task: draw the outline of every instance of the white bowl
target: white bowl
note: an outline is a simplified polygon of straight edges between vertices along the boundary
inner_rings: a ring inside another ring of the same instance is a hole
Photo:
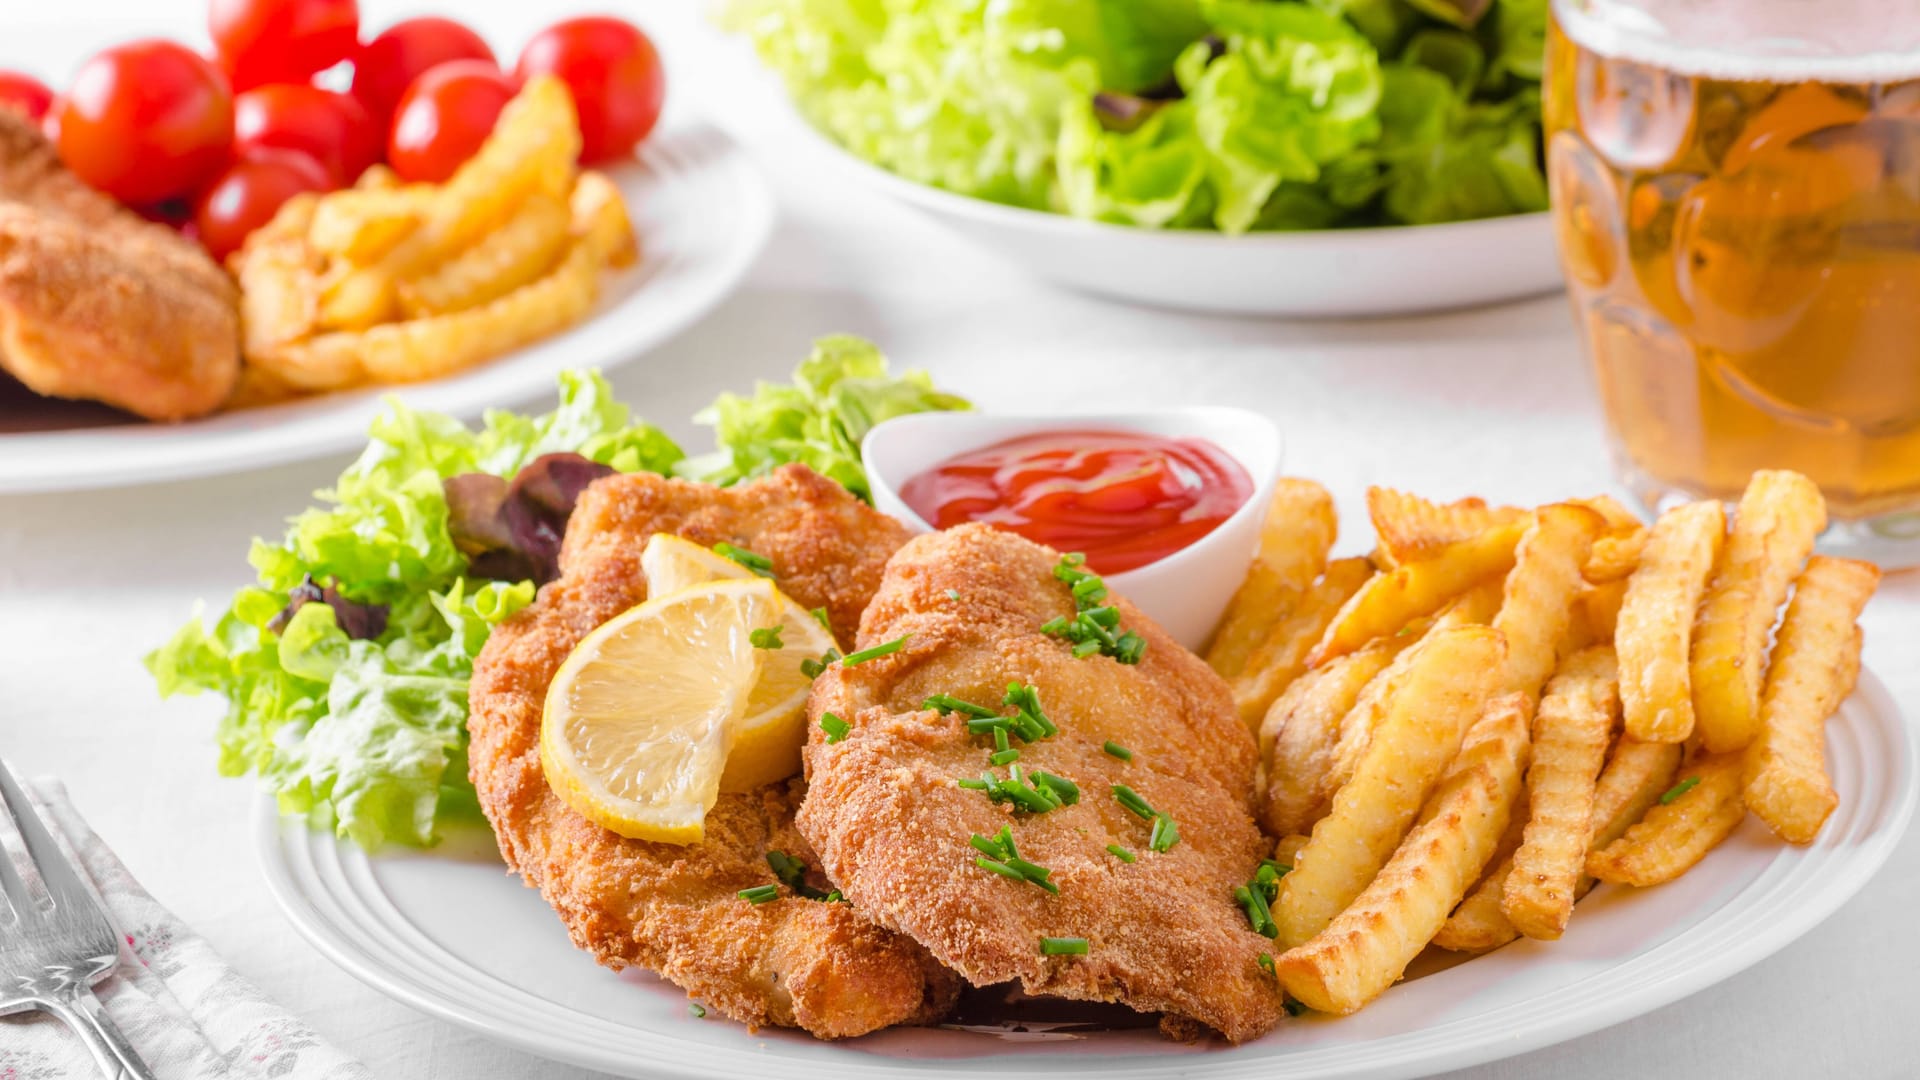
[[[875,506],[922,533],[934,528],[904,503],[899,493],[908,480],[960,454],[1026,435],[1067,431],[1131,431],[1178,438],[1202,438],[1212,442],[1245,468],[1254,485],[1249,499],[1221,525],[1195,543],[1152,564],[1105,577],[1108,586],[1131,601],[1188,649],[1201,649],[1249,569],[1282,459],[1282,441],[1276,426],[1264,416],[1236,407],[1196,407],[1136,413],[1069,415],[1006,415],[966,412],[924,413],[889,419],[868,432],[862,449]]]
[[[1141,304],[1220,314],[1303,317],[1380,316],[1442,310],[1524,298],[1560,290],[1562,279],[1550,213],[1542,212],[1446,224],[1258,233],[1236,236],[1197,230],[1158,230],[1104,223],[993,203],[907,180],[850,154],[795,115],[821,161],[849,183],[880,192],[927,213],[951,229],[1044,278],[1071,289]]]

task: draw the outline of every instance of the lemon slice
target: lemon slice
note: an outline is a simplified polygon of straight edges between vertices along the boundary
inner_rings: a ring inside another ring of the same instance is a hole
[[[835,647],[834,638],[814,615],[783,593],[778,593],[781,649],[769,651],[740,723],[719,785],[723,791],[745,791],[790,777],[800,771],[800,753],[805,740],[805,702],[812,682],[800,665]],[[719,580],[750,580],[756,577],[749,569],[701,545],[672,534],[660,533],[650,537],[640,562],[651,592],[657,596]]]
[[[581,640],[556,674],[546,697],[541,736],[541,759],[548,783],[564,801],[591,820],[625,837],[684,844],[704,838],[704,817],[717,798],[721,777],[770,651],[752,647],[751,632],[776,623],[784,606],[771,582],[755,579],[710,582],[651,599],[611,620]]]

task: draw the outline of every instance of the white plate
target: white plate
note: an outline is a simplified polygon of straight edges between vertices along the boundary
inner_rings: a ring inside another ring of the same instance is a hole
[[[775,213],[764,181],[733,139],[709,124],[666,128],[642,147],[637,162],[610,170],[627,198],[642,249],[640,265],[611,278],[592,315],[573,329],[467,371],[428,383],[345,392],[175,425],[147,424],[89,406],[8,395],[0,407],[0,494],[87,488],[214,475],[359,448],[384,395],[393,392],[413,406],[473,418],[487,408],[504,407],[552,393],[558,371],[578,367],[610,368],[634,360],[695,322],[735,289],[764,245]],[[30,423],[92,424],[63,430],[18,431]]]
[[[730,86],[739,88],[721,122],[779,143],[851,189],[882,194],[918,209],[1011,262],[1068,288],[1141,304],[1224,314],[1306,317],[1375,316],[1438,310],[1504,301],[1555,291],[1563,285],[1550,213],[1545,212],[1439,225],[1324,230],[1228,236],[1208,231],[1156,230],[1094,222],[975,199],[901,178],[846,151],[800,116],[775,76],[758,66],[745,42],[718,40],[711,31],[701,45]]]
[[[1868,881],[1895,847],[1915,808],[1916,752],[1897,708],[1875,676],[1863,674],[1858,690],[1828,727],[1830,763],[1841,802],[1816,842],[1804,849],[1779,844],[1754,819],[1678,882],[1643,891],[1601,885],[1582,905],[1559,943],[1522,942],[1450,967],[1420,961],[1418,974],[1355,1017],[1299,1019],[1246,1046],[1168,1044],[1150,1030],[1015,1038],[948,1029],[895,1029],[843,1043],[823,1043],[789,1030],[748,1031],[716,1016],[695,1020],[680,989],[645,974],[608,972],[571,947],[559,922],[535,893],[502,871],[488,834],[476,830],[432,852],[368,856],[262,804],[258,837],[269,888],[300,933],[340,966],[398,1001],[533,1053],[628,1077],[771,1077],[830,1080],[915,1074],[986,1078],[1045,1073],[1124,1078],[1168,1075],[1251,1080],[1413,1076],[1512,1056],[1629,1019],[1725,979],[1776,951],[1821,922]]]

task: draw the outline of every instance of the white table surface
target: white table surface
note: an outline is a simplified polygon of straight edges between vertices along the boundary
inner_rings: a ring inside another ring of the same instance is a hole
[[[744,289],[702,325],[612,378],[627,400],[693,448],[707,443],[686,418],[718,390],[784,376],[815,334],[858,332],[988,408],[1070,405],[1087,411],[1155,404],[1241,404],[1271,413],[1289,438],[1288,471],[1324,481],[1356,520],[1364,487],[1377,481],[1434,495],[1535,502],[1611,489],[1598,409],[1560,297],[1447,315],[1369,322],[1294,323],[1200,318],[1125,308],[1057,292],[974,250],[904,209],[830,187],[791,165],[763,131],[749,141],[776,187],[783,220]],[[26,772],[63,777],[84,814],[154,894],[200,931],[238,969],[384,1077],[557,1080],[595,1075],[522,1055],[392,1002],[332,966],[292,931],[270,900],[252,854],[253,782],[215,777],[212,699],[158,703],[138,658],[172,631],[201,597],[217,605],[250,574],[243,557],[250,537],[272,534],[346,463],[337,458],[201,481],[0,500],[0,751]],[[1920,831],[1913,832],[1865,891],[1807,937],[1735,978],[1656,1013],[1545,1051],[1454,1074],[1457,1078],[1668,1076],[1912,1076],[1919,1067]],[[0,7],[0,65],[62,75],[93,41],[195,25],[202,0],[10,0]],[[1920,574],[1892,575],[1865,616],[1868,661],[1909,713],[1920,712]],[[542,5],[445,1],[510,50],[554,10]],[[675,108],[724,103],[725,87],[701,86],[697,73],[675,84]],[[644,20],[671,20],[681,0],[623,4]],[[414,6],[364,0],[368,23],[383,24]],[[90,22],[97,37],[74,36],[74,19]]]

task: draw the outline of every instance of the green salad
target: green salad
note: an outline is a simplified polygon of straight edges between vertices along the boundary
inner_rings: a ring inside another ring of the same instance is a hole
[[[1248,231],[1445,222],[1542,210],[1548,204],[1540,150],[1540,90],[1548,0],[730,0],[724,21],[751,38],[764,61],[783,77],[804,115],[850,151],[909,179],[992,201],[1142,227]]]
[[[716,426],[716,451],[692,460],[659,428],[635,420],[597,372],[563,373],[557,409],[539,417],[492,410],[476,431],[447,416],[413,410],[393,399],[372,426],[367,448],[314,506],[291,519],[281,541],[255,540],[248,558],[258,575],[209,626],[198,614],[145,660],[162,696],[213,692],[228,702],[217,732],[219,770],[227,776],[256,772],[282,808],[367,846],[430,844],[446,821],[479,816],[466,765],[467,680],[491,627],[534,600],[536,584],[551,577],[566,514],[585,483],[610,472],[650,471],[731,485],[797,460],[866,496],[858,445],[869,428],[892,415],[967,408],[966,401],[937,391],[924,373],[891,374],[882,353],[860,338],[823,338],[787,385],[760,384],[751,396],[725,395],[697,419]]]

